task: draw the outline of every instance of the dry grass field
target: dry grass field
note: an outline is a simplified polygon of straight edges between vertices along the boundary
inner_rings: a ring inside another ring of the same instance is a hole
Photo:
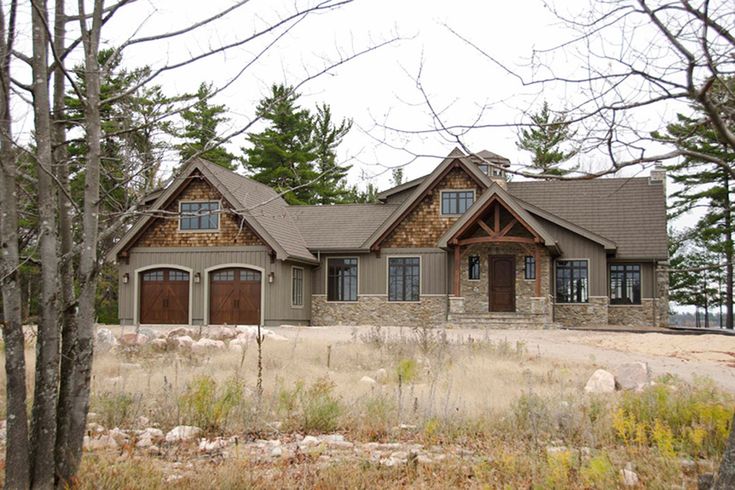
[[[244,343],[242,350],[214,349],[196,354],[184,349],[160,351],[147,344],[96,355],[88,441],[79,488],[360,488],[389,487],[446,488],[625,488],[695,488],[698,474],[714,472],[728,433],[733,404],[727,382],[687,376],[684,369],[728,370],[727,359],[697,359],[701,339],[676,337],[678,357],[644,348],[643,336],[627,341],[625,335],[510,331],[343,328],[328,329],[288,328],[275,329],[285,339],[266,338],[262,348],[262,376],[259,390],[257,342]],[[643,390],[590,395],[582,388],[596,368],[629,359],[630,352],[652,363],[656,382]],[[189,441],[165,441],[160,436],[181,425],[202,429]],[[665,371],[666,362],[683,363],[680,370]]]

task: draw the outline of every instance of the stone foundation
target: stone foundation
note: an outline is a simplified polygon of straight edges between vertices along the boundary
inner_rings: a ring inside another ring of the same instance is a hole
[[[608,298],[604,296],[599,297],[590,297],[588,303],[580,304],[572,304],[556,303],[554,306],[554,321],[565,326],[574,327],[607,326],[608,322]]]
[[[387,300],[387,295],[371,296],[360,296],[356,302],[326,302],[326,295],[312,295],[312,317],[311,324],[316,326],[337,325],[346,325],[350,326],[363,325],[398,326],[437,325],[446,323],[448,302],[446,296],[423,296],[419,302],[391,302]]]
[[[656,325],[655,314],[658,307],[657,300],[650,298],[643,298],[640,305],[610,305],[608,308],[608,323],[611,325],[620,325],[634,327],[651,327]]]

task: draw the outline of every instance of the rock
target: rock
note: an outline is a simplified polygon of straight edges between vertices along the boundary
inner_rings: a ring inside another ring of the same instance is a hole
[[[237,347],[239,347],[241,351],[242,350],[247,349],[247,348],[251,341],[251,339],[246,337],[242,337],[238,336],[238,337],[234,339],[229,342],[229,346],[231,349]]]
[[[150,339],[156,339],[163,336],[150,327],[143,327],[138,330],[138,334],[144,335]]]
[[[145,436],[150,438],[155,441],[163,440],[164,434],[162,430],[155,428],[150,427],[141,432],[140,438],[141,437]]]
[[[141,334],[133,333],[128,333],[120,336],[119,341],[120,345],[124,347],[139,347],[146,344],[149,340],[149,337]]]
[[[611,372],[601,369],[597,369],[588,380],[585,386],[584,390],[589,393],[610,393],[615,391],[615,378]]]
[[[372,386],[377,384],[376,380],[368,376],[363,376],[360,380],[361,383],[367,384]]]
[[[224,350],[226,346],[224,342],[219,340],[214,340],[206,338],[202,338],[192,344],[191,348],[192,352],[197,353],[203,353],[214,350]]]
[[[168,344],[167,340],[162,338],[155,338],[157,339],[153,339],[150,343],[151,348],[159,352],[164,352],[167,350]]]
[[[189,441],[196,438],[201,433],[201,429],[197,427],[191,426],[177,426],[167,433],[165,437],[165,442],[176,442]]]
[[[212,327],[209,327],[205,335],[207,338],[215,340],[221,340],[221,341],[233,339],[238,336],[238,331],[233,328],[222,326],[216,326]]]
[[[376,377],[378,381],[384,382],[388,380],[387,370],[383,368],[381,368],[376,371]]]
[[[344,442],[345,440],[344,436],[341,434],[329,434],[327,435],[323,435],[319,436],[319,440],[326,442]]]
[[[270,453],[271,457],[278,457],[282,456],[283,452],[283,450],[281,446],[274,446]]]
[[[309,447],[319,445],[320,443],[319,439],[313,436],[307,435],[299,444],[300,446]]]
[[[97,330],[95,338],[95,349],[99,352],[107,352],[119,344],[111,330],[107,328],[101,328]]]
[[[228,345],[228,350],[234,353],[241,354],[242,354],[243,350],[243,349],[242,345],[238,344],[232,344]]]
[[[218,451],[227,447],[228,445],[227,440],[219,437],[211,441],[206,440],[208,439],[201,439],[199,446],[199,451],[209,453]]]
[[[99,424],[94,422],[91,422],[87,424],[86,428],[87,432],[91,434],[93,436],[97,436],[103,433],[104,433],[105,429],[103,426]]]
[[[136,443],[136,447],[141,448],[148,448],[153,446],[152,436],[145,434],[140,437]]]
[[[118,445],[114,438],[108,435],[104,435],[98,438],[93,438],[85,437],[86,449],[91,450],[118,449]]]
[[[616,384],[619,389],[641,391],[650,383],[650,371],[647,363],[643,362],[633,362],[620,365],[615,371]]]
[[[236,331],[239,333],[237,338],[247,338],[253,340],[257,340],[258,329],[257,326],[245,326],[241,325],[236,327]],[[274,331],[267,329],[261,327],[260,332],[262,337],[277,341],[287,341],[287,338],[277,334]]]
[[[188,337],[192,338],[198,336],[194,329],[189,328],[185,327],[179,327],[169,331],[165,336],[170,339],[178,337]]]
[[[129,441],[129,437],[127,433],[119,428],[115,427],[108,432],[108,436],[113,438],[118,445],[123,446]]]
[[[627,463],[625,468],[621,470],[621,476],[623,481],[623,485],[627,487],[634,487],[639,485],[639,479],[637,473],[634,471],[631,463]]]
[[[193,339],[189,336],[180,336],[174,337],[169,339],[169,343],[172,344],[175,349],[187,350],[191,350],[194,343]]]

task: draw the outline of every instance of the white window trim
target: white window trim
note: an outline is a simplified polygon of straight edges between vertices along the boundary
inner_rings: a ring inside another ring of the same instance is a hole
[[[211,199],[189,200],[184,199],[178,202],[178,231],[181,233],[215,233],[219,232],[221,228],[222,212],[222,199]],[[185,203],[187,204],[192,203],[210,203],[214,202],[218,203],[217,219],[217,228],[211,229],[181,229],[181,220],[182,216],[181,205]]]
[[[591,258],[564,258],[560,259],[555,259],[554,262],[553,291],[553,300],[555,305],[586,305],[591,304],[589,300],[593,297],[591,293],[592,277],[591,262]],[[557,294],[556,286],[557,270],[557,266],[559,261],[587,261],[588,296],[587,297],[588,301],[580,303],[578,302],[556,302]]]
[[[467,281],[472,282],[480,282],[482,279],[482,255],[477,255],[471,254],[473,255],[467,255],[466,257],[467,271]],[[480,276],[476,279],[471,279],[469,275],[470,270],[469,263],[469,258],[473,256],[478,257],[480,266]]]
[[[473,196],[473,200],[471,206],[476,202],[476,189],[444,189],[440,191],[439,202],[439,212],[440,216],[445,217],[456,217],[461,216],[465,213],[449,214],[444,214],[442,211],[443,195],[446,193],[469,192],[472,192]]]
[[[292,266],[291,269],[291,308],[298,309],[303,309],[305,301],[305,289],[304,284],[305,280],[304,267]],[[298,269],[301,271],[302,276],[301,281],[301,299],[302,303],[300,305],[294,304],[293,300],[294,298],[294,271]]]
[[[359,256],[330,256],[326,257],[325,266],[326,264],[324,275],[324,287],[326,302],[336,304],[342,303],[347,304],[354,304],[358,302],[360,298],[360,279],[361,261]],[[357,259],[357,288],[356,299],[352,301],[329,300],[328,290],[329,282],[329,259]]]
[[[386,256],[386,300],[391,303],[404,304],[414,304],[421,303],[421,299],[423,295],[423,263],[421,255],[412,255],[392,255]],[[389,278],[390,268],[390,258],[419,258],[419,299],[406,301],[404,300],[391,300],[389,292],[390,276]]]

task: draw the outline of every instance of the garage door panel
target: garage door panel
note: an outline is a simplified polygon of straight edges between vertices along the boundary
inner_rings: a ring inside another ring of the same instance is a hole
[[[161,268],[143,272],[140,276],[141,283],[140,292],[140,323],[149,324],[189,324],[189,282],[190,278],[188,272],[172,269]]]
[[[252,269],[238,268],[231,268],[210,272],[210,311],[209,324],[226,324],[230,325],[255,324],[260,323],[261,283],[261,273]]]

